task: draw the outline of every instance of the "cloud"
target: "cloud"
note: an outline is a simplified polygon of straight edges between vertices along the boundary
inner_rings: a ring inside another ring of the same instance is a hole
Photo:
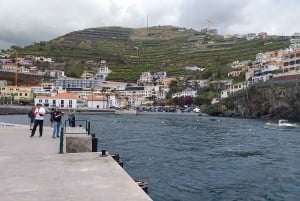
[[[299,10],[300,2],[296,0],[228,0],[224,1],[216,0],[141,0],[84,0],[28,0],[24,1],[14,0],[0,2],[1,11],[0,16],[1,31],[0,32],[0,49],[4,49],[8,48],[12,45],[17,45],[22,46],[31,44],[35,42],[50,40],[70,32],[93,27],[114,26],[131,27],[131,28],[162,25],[171,25],[199,30],[206,27],[217,28],[220,34],[231,33],[266,32],[272,34],[278,34],[290,35],[300,30],[300,25],[298,21],[300,14]]]

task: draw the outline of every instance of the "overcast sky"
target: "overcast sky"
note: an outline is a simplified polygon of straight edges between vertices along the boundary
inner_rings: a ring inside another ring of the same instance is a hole
[[[166,25],[170,25],[198,30],[205,27],[216,28],[220,34],[233,33],[243,34],[251,32],[266,32],[269,34],[286,35],[290,35],[296,32],[300,32],[300,1],[298,0],[0,0],[0,50],[9,48],[12,45],[24,46],[41,41],[47,41],[71,32],[81,30],[87,28],[109,26],[119,26],[132,28],[143,27],[147,27],[147,15],[148,17],[148,26]]]

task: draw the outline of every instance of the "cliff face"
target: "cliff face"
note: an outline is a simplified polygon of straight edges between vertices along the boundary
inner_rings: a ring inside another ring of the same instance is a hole
[[[253,118],[268,118],[275,119],[284,118],[296,121],[300,121],[300,86],[294,85],[288,85],[284,86],[254,86],[250,88],[246,91],[239,93],[229,98],[223,100],[218,104],[211,106],[206,112],[211,115],[226,116],[238,117]]]

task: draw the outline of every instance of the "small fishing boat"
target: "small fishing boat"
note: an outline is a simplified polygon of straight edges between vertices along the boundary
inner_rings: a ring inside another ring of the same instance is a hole
[[[280,119],[278,122],[278,124],[267,122],[264,127],[264,128],[269,129],[293,129],[298,127],[298,125],[294,123],[290,123],[289,121],[284,119]]]

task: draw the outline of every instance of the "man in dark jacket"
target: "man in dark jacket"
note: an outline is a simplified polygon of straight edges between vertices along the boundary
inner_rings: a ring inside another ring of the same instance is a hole
[[[53,131],[52,136],[53,138],[57,137],[58,138],[60,134],[60,133],[62,118],[64,114],[63,112],[59,111],[57,107],[53,110],[55,111],[52,113],[51,119],[53,119]]]

